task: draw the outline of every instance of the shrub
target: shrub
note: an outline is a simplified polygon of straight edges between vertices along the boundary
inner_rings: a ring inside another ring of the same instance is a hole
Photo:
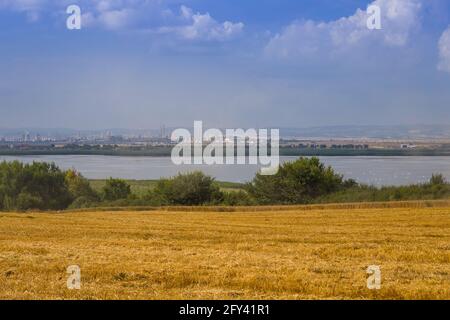
[[[148,190],[142,197],[142,201],[146,204],[144,205],[153,206],[161,206],[168,205],[169,203],[167,199],[163,194],[161,191]]]
[[[21,192],[18,196],[16,201],[15,204],[15,208],[13,208],[19,210],[38,209],[45,209],[45,205],[42,199],[38,196],[33,195],[27,192]]]
[[[81,174],[76,171],[72,169],[67,171],[65,177],[66,182],[70,193],[71,193],[73,199],[78,199],[80,198],[84,199],[83,201],[89,200],[91,202],[97,201],[99,198],[98,194],[92,188],[88,180],[81,175]]]
[[[450,197],[450,186],[442,175],[438,174],[432,177],[429,183],[400,186],[387,186],[377,187],[373,186],[359,185],[324,196],[317,201],[323,203],[352,202],[390,201],[426,200],[441,199]]]
[[[191,205],[214,204],[220,203],[223,199],[223,195],[213,178],[205,175],[201,172],[193,172],[186,174],[180,174],[170,179],[163,179],[159,180],[155,189],[154,193],[163,199],[163,201],[169,204],[180,205]]]
[[[34,162],[31,164],[24,164],[17,161],[11,162],[2,162],[0,165],[0,201],[1,209],[13,210],[44,209],[58,210],[66,208],[70,203],[72,198],[65,180],[65,173],[58,168],[54,163],[42,163]]]
[[[107,201],[112,201],[117,200],[124,199],[128,198],[131,194],[131,188],[129,184],[127,184],[125,180],[119,179],[115,179],[111,178],[107,180],[105,185],[102,190],[103,195],[103,199]]]
[[[443,185],[447,184],[447,182],[445,178],[442,174],[433,174],[431,178],[430,179],[429,184],[432,185]]]
[[[91,197],[83,196],[81,196],[77,198],[70,204],[69,208],[71,209],[75,209],[86,208],[94,207],[96,203],[96,199],[95,199]]]
[[[223,204],[229,206],[248,206],[255,205],[256,201],[251,197],[250,197],[248,193],[244,191],[233,191],[231,192],[225,192],[224,195],[223,200]]]
[[[281,165],[277,174],[270,176],[265,176],[258,173],[252,182],[248,184],[246,188],[249,194],[262,204],[303,204],[312,202],[315,199],[324,195],[332,193],[353,184],[353,181],[348,182],[344,182],[342,176],[335,173],[331,167],[326,167],[316,157],[306,158],[303,157],[293,162],[287,162]]]

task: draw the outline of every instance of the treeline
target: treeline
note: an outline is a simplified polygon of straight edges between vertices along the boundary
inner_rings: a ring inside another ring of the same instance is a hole
[[[441,174],[433,175],[428,183],[407,186],[379,188],[360,184],[353,180],[347,180],[314,157],[312,158],[300,158],[296,161],[283,163],[276,175],[266,176],[258,174],[243,190],[223,191],[214,179],[199,172],[180,174],[171,178],[158,180],[154,187],[141,194],[133,193],[130,185],[124,180],[109,178],[100,190],[94,190],[88,180],[75,170],[62,171],[55,164],[35,162],[31,164],[24,164],[17,161],[0,163],[0,210],[58,210],[79,208],[180,205],[184,206],[217,205],[235,206],[327,203],[435,199],[450,198],[450,186]]]
[[[171,157],[172,146],[129,147],[120,147],[113,145],[105,145],[101,148],[100,145],[88,146],[74,146],[68,145],[64,147],[56,147],[49,145],[44,145],[17,146],[11,149],[9,144],[0,144],[0,155],[11,156],[36,155],[86,155],[131,156],[140,156]],[[441,147],[434,149],[425,148],[409,149],[367,149],[345,148],[308,148],[285,146],[280,146],[279,152],[280,156],[299,156],[307,157],[316,156],[450,156],[450,150],[446,147]]]

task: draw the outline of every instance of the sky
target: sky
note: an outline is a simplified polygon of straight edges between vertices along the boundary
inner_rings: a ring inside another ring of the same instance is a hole
[[[108,0],[0,0],[0,128],[63,128],[86,129],[124,128],[147,129],[161,127],[192,127],[194,120],[202,120],[206,126],[220,128],[305,127],[345,125],[382,125],[445,124],[450,122],[450,0],[302,0]],[[68,30],[66,23],[70,15],[65,12],[69,5],[78,5],[81,10],[81,30]],[[371,4],[380,7],[381,30],[370,30],[367,26],[368,14],[366,10]]]

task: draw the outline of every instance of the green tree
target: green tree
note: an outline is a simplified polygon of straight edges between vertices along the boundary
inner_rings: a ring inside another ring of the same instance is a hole
[[[15,208],[13,208],[19,210],[36,209],[44,209],[45,205],[39,195],[33,195],[27,192],[21,192],[17,197],[16,201],[15,202]]]
[[[170,179],[163,179],[159,180],[155,189],[154,193],[161,196],[168,204],[183,205],[200,205],[209,203],[212,204],[216,204],[221,202],[223,198],[223,194],[213,178],[205,175],[200,171],[184,174],[180,174]]]
[[[103,198],[104,200],[111,201],[119,200],[128,198],[131,194],[131,188],[129,184],[124,180],[120,179],[115,179],[111,178],[107,180],[105,185],[102,190]]]
[[[55,210],[65,209],[71,202],[72,198],[65,180],[65,173],[58,168],[54,163],[34,162],[31,164],[24,164],[17,161],[11,162],[2,162],[0,165],[0,205],[2,209],[14,210],[40,209],[44,210],[48,209]]]
[[[347,186],[353,185],[354,181],[344,182],[342,175],[336,174],[333,169],[322,164],[317,157],[307,158],[302,157],[293,162],[287,162],[280,166],[279,170],[276,175],[266,176],[257,174],[252,182],[246,185],[246,191],[261,204],[303,204],[312,202],[316,198],[335,192]]]
[[[71,170],[66,171],[65,179],[68,186],[69,192],[71,193],[73,200],[81,197],[94,201],[98,200],[98,194],[92,188],[88,180],[81,175],[80,173],[73,169],[69,169]]]

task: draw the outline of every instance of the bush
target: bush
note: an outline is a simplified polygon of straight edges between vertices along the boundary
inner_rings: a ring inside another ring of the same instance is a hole
[[[77,199],[81,198],[87,200],[91,202],[98,201],[99,197],[97,193],[92,188],[88,180],[81,175],[81,174],[76,171],[72,169],[66,172],[65,178],[69,191],[72,195],[72,199]]]
[[[265,176],[258,173],[252,182],[248,184],[246,188],[249,194],[262,204],[304,204],[312,202],[316,198],[332,193],[345,188],[354,183],[354,181],[344,182],[342,176],[335,173],[331,167],[326,167],[316,157],[306,158],[303,157],[293,162],[287,162],[281,165],[277,174],[270,176]]]
[[[223,199],[223,195],[213,178],[205,175],[201,172],[192,172],[194,173],[180,174],[170,179],[163,179],[159,180],[153,194],[158,196],[165,203],[176,205],[191,205],[214,204],[220,203]]]
[[[0,209],[13,210],[42,209],[58,210],[67,208],[72,200],[72,198],[65,180],[65,173],[58,168],[54,163],[40,163],[24,164],[15,160],[14,162],[2,162],[0,165]]]
[[[96,205],[96,199],[89,197],[85,196],[81,196],[77,198],[70,204],[69,208],[72,209],[88,208],[93,207]]]
[[[17,161],[0,163],[0,210],[19,210],[23,211],[31,209],[48,210],[58,210],[72,208],[147,206],[183,205],[188,206],[203,205],[251,206],[259,204],[271,205],[284,204],[328,203],[443,199],[450,197],[450,186],[442,174],[433,174],[428,183],[403,186],[388,186],[380,187],[361,185],[352,180],[345,180],[330,167],[326,167],[316,158],[301,158],[296,161],[283,164],[275,176],[264,176],[257,174],[252,182],[246,185],[245,190],[222,192],[214,179],[199,172],[178,175],[172,178],[159,180],[155,188],[140,197],[132,194],[130,185],[123,180],[110,178],[103,187],[101,197],[92,189],[88,180],[74,170],[62,171],[54,164],[44,163],[23,164]],[[237,187],[231,183],[228,187]]]
[[[422,184],[417,184],[402,186],[387,186],[379,187],[362,185],[358,185],[345,190],[341,190],[335,193],[321,197],[317,202],[326,203],[351,202],[370,202],[377,201],[381,202],[388,201],[430,200],[442,199],[450,197],[450,186],[442,175],[438,174],[433,176],[428,183]]]
[[[45,205],[42,200],[39,196],[35,196],[27,192],[21,192],[18,196],[15,204],[15,208],[13,208],[19,210],[40,209],[45,209]]]
[[[248,193],[244,191],[233,191],[231,192],[225,192],[224,195],[223,200],[223,204],[227,206],[251,206],[256,204],[256,201],[251,197],[250,197]]]
[[[119,179],[115,179],[111,178],[107,180],[105,185],[102,190],[103,198],[103,199],[107,201],[111,201],[123,199],[127,199],[131,194],[131,188],[129,184],[127,184],[125,180]]]
[[[432,185],[443,185],[447,184],[447,182],[445,178],[442,174],[433,174],[431,178],[430,179],[429,184]]]
[[[142,200],[145,204],[145,205],[152,206],[160,206],[169,205],[168,199],[165,197],[161,191],[148,190],[148,192],[147,193],[143,195]]]

